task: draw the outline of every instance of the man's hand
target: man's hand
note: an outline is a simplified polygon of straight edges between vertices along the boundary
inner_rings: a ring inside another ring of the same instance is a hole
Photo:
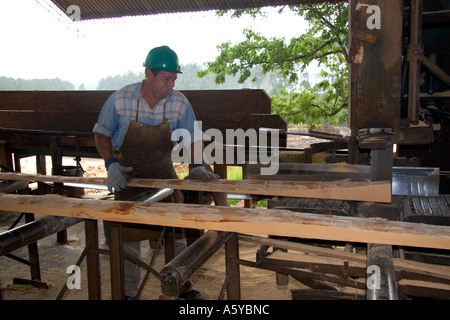
[[[119,191],[126,187],[127,182],[123,174],[124,173],[130,172],[134,169],[131,167],[126,167],[122,166],[119,162],[114,162],[108,166],[107,173],[107,186],[109,191],[112,192],[113,187],[115,191]]]
[[[211,181],[217,180],[221,177],[220,176],[216,174],[211,170],[209,170],[202,165],[203,166],[199,166],[192,169],[189,174],[185,179],[197,180],[206,181],[206,182]],[[211,192],[211,194],[214,200],[216,205],[221,206],[230,206],[227,200],[227,195],[226,193],[218,192]],[[208,165],[209,169],[211,168]]]

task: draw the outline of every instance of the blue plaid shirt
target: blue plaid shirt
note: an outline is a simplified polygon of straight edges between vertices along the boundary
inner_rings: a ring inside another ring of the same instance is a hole
[[[103,106],[99,116],[98,121],[95,125],[93,131],[102,134],[111,138],[114,150],[119,150],[125,137],[130,121],[136,119],[137,103],[139,98],[139,108],[138,121],[149,125],[156,126],[162,122],[164,114],[164,103],[165,105],[165,116],[170,123],[170,130],[172,134],[177,129],[184,129],[188,131],[192,141],[182,141],[188,146],[193,142],[202,139],[191,104],[183,94],[176,90],[172,90],[166,98],[161,100],[152,110],[140,93],[143,82],[129,85],[117,91],[110,96]],[[174,140],[174,146],[179,137]]]

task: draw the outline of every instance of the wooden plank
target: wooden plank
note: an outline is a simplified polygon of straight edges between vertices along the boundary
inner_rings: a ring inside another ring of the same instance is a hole
[[[347,261],[348,274],[354,276],[364,276],[360,274],[354,274],[360,271],[363,267],[366,272],[367,262],[367,256],[338,250],[305,245],[301,243],[292,243],[288,241],[284,241],[289,248],[302,252],[298,253],[277,251],[266,257],[267,261],[271,259],[285,260],[289,261],[289,267],[294,268],[310,268],[310,264],[315,264],[322,266],[328,266],[337,270],[344,265],[344,262]],[[402,279],[417,280],[440,283],[450,285],[450,266],[432,264],[396,258],[394,258],[394,266],[396,274],[396,279]],[[256,237],[255,240],[261,240],[254,243],[265,244],[269,243],[274,239],[267,239]],[[332,273],[332,269],[325,272],[317,267],[313,272],[319,272]],[[243,235],[239,239],[250,239],[251,242],[253,237]],[[284,247],[282,242],[280,248]]]
[[[145,224],[233,232],[245,234],[264,234],[302,238],[369,243],[376,243],[394,245],[432,248],[450,250],[450,227],[373,219],[312,214],[281,210],[257,208],[253,209],[186,204],[158,203],[145,204],[138,202],[94,200],[67,198],[57,195],[45,195],[41,196],[2,194],[0,198],[0,210],[23,212],[60,216],[68,216],[80,218]]]
[[[0,91],[0,140],[10,143],[12,149],[47,150],[49,144],[47,140],[54,136],[58,137],[59,145],[64,148],[64,152],[71,151],[74,146],[79,153],[97,154],[92,131],[104,103],[114,91]],[[225,135],[227,129],[235,130],[240,129],[246,130],[264,127],[287,130],[287,123],[281,116],[271,113],[271,99],[263,89],[252,90],[186,90],[180,91],[189,99],[196,114],[197,121],[201,121],[203,131],[212,128],[218,129]],[[280,146],[286,147],[285,137],[280,135]]]
[[[98,118],[101,108],[105,102],[114,91],[0,91],[0,128],[9,128],[48,131],[79,132],[91,132]],[[203,122],[203,129],[216,128],[225,132],[225,129],[250,128],[257,128],[265,126],[283,129],[287,129],[287,123],[277,115],[271,115],[272,110],[271,99],[264,90],[245,89],[247,90],[180,90],[190,102],[199,121]],[[263,114],[267,116],[253,116],[254,114]]]
[[[450,299],[450,285],[438,283],[434,283],[422,281],[414,280],[403,279],[398,282],[399,291],[406,295],[421,297],[426,297],[436,299],[446,300]]]
[[[406,279],[423,281],[441,283],[445,284],[450,285],[450,267],[443,265],[431,264],[415,261],[402,259],[398,258],[393,258],[395,270],[397,275],[397,279]]]
[[[268,246],[272,246],[278,248],[301,252],[305,254],[309,254],[333,258],[350,261],[366,263],[368,257],[364,254],[359,253],[357,254],[345,251],[342,251],[330,248],[323,247],[301,243],[300,242],[280,240],[272,238],[267,238],[258,236],[250,235],[240,235],[239,238],[240,240],[256,244]]]
[[[214,127],[214,124],[219,124],[235,116],[239,124],[245,124],[247,115],[259,113],[262,114],[271,114],[272,110],[271,99],[264,90],[243,89],[241,90],[180,90],[190,102],[198,119],[205,121],[204,128]],[[232,123],[229,128],[236,128],[236,123]]]
[[[346,180],[340,181],[288,181],[242,180],[225,180],[221,179],[209,182],[191,180],[171,179],[130,179],[127,185],[133,187],[162,188],[169,188],[183,190],[191,190],[211,192],[238,193],[258,195],[298,197],[343,200],[383,202],[387,203],[391,202],[391,181],[372,182],[368,181],[362,182],[354,182]],[[0,172],[0,179],[9,180],[22,180],[46,182],[67,183],[77,183],[106,185],[106,178],[97,177],[93,178],[38,175]]]
[[[371,175],[371,166],[342,163],[319,164],[303,163],[292,163],[280,162],[277,174],[272,176],[261,176],[260,173],[261,167],[265,167],[268,165],[256,164],[245,164],[246,178],[260,180],[260,179],[275,180],[317,181],[328,181],[345,180],[349,179],[353,181],[360,181],[369,180]]]
[[[366,264],[367,260],[366,254],[354,253],[328,248],[310,245],[298,242],[278,240],[276,239],[245,235],[240,235],[239,240],[249,242],[261,245],[271,246],[279,248],[287,249],[291,251],[298,251],[304,254],[300,256],[309,255],[319,256],[337,259],[344,261]],[[431,264],[398,258],[394,258],[394,267],[399,279],[404,278],[421,279],[425,279],[430,282],[441,282],[446,284],[450,284],[450,266]]]
[[[265,257],[261,258],[261,262],[288,267],[294,269],[307,269],[316,273],[328,273],[341,275],[345,273],[350,276],[355,277],[365,277],[367,274],[367,264],[364,262],[347,261],[340,259],[314,255],[293,253],[289,252],[283,252],[278,250]]]
[[[5,128],[10,128],[47,131],[82,132],[91,132],[96,122],[102,106],[113,91],[4,91],[0,93],[0,127]]]

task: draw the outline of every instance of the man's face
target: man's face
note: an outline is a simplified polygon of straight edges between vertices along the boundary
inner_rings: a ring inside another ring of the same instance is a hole
[[[155,77],[150,71],[147,76],[147,80],[150,85],[152,95],[156,98],[161,100],[167,97],[167,96],[173,88],[175,84],[177,78],[177,74],[164,71],[159,71]]]

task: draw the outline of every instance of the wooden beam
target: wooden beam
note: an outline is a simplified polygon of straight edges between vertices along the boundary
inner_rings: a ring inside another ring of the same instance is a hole
[[[399,290],[405,295],[420,297],[426,297],[435,299],[446,300],[450,299],[450,285],[438,283],[432,283],[424,281],[403,279],[398,282]]]
[[[34,130],[45,132],[60,131],[64,133],[91,133],[100,113],[102,107],[105,102],[114,91],[99,91],[0,91],[0,128]],[[249,128],[271,127],[286,130],[288,124],[278,115],[272,114],[272,102],[270,96],[262,89],[239,89],[237,90],[181,90],[193,107],[197,120],[202,121],[203,131],[211,128],[220,129],[225,135],[225,130],[241,128],[245,130]],[[228,110],[224,114],[223,110]]]
[[[188,190],[212,192],[237,193],[256,195],[280,196],[310,198],[344,200],[382,202],[387,203],[391,203],[391,181],[372,182],[368,181],[362,182],[358,182],[345,180],[341,181],[280,181],[258,180],[224,180],[220,179],[215,181],[208,182],[192,180],[170,179],[129,179],[127,185],[133,187],[160,188],[169,188],[183,190]],[[106,177],[101,177],[91,178],[42,175],[35,175],[15,173],[0,172],[0,179],[9,180],[19,180],[62,183],[78,183],[87,184],[106,185]]]
[[[80,199],[63,197],[58,195],[46,195],[40,196],[1,194],[0,199],[0,210],[8,211],[29,212],[39,214],[74,217],[88,219],[104,220],[166,226],[223,231],[247,234],[260,234],[324,240],[372,243],[431,248],[450,250],[450,227],[374,219],[321,215],[263,208],[249,209],[233,207],[208,206],[189,204],[155,203],[147,204],[136,202]]]
[[[240,235],[239,240],[248,242],[260,245],[271,246],[278,248],[288,249],[291,252],[295,251],[304,253],[299,256],[311,256],[326,257],[330,259],[337,259],[343,262],[345,261],[363,264],[367,265],[367,258],[366,254],[348,252],[306,244],[298,242],[279,240],[277,239],[246,235]],[[438,282],[450,285],[450,266],[433,264],[399,258],[394,258],[393,260],[397,279],[411,279],[432,282]]]
[[[326,257],[346,261],[358,263],[367,263],[367,255],[359,253],[357,254],[351,252],[343,251],[306,244],[298,242],[279,240],[277,239],[246,235],[240,235],[239,240],[261,245],[270,246],[278,248],[288,249],[290,251],[296,251],[304,253],[303,255],[309,255]],[[437,282],[442,281],[442,283],[450,284],[450,267],[448,266],[427,263],[399,258],[394,258],[394,263],[395,271],[398,275],[398,279],[404,278],[421,279],[425,279],[430,282]]]

